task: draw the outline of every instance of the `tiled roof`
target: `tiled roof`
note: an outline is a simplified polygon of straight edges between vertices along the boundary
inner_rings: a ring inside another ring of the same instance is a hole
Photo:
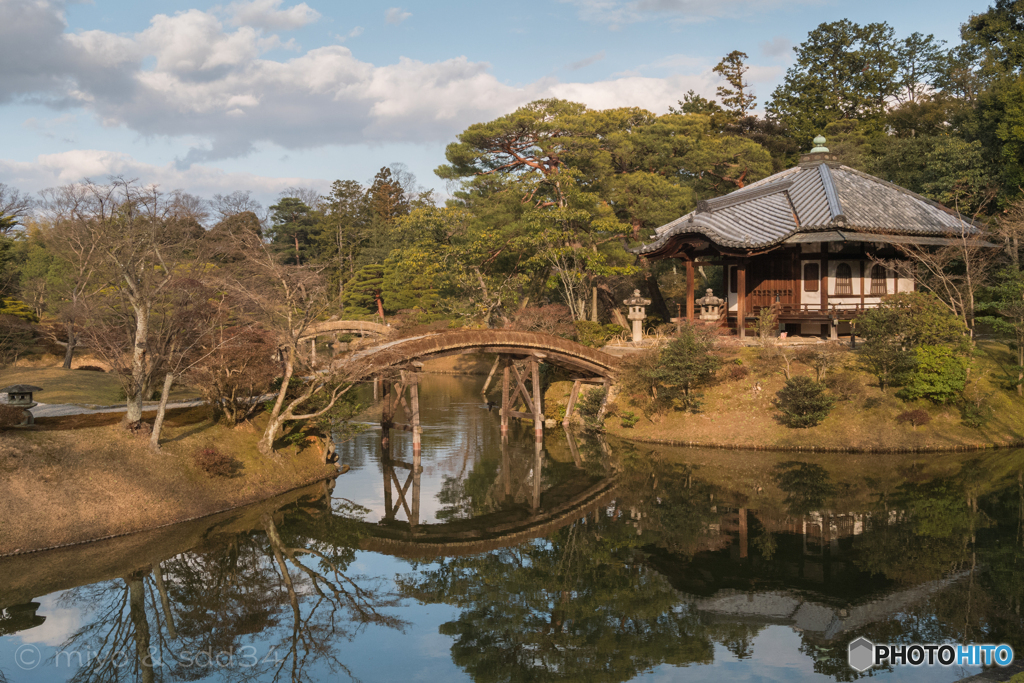
[[[675,235],[700,233],[719,246],[746,248],[762,248],[779,243],[796,234],[841,228],[846,232],[880,233],[890,235],[960,235],[965,226],[971,235],[979,232],[973,222],[931,200],[870,175],[845,166],[824,163],[803,163],[720,197],[700,202],[696,210],[656,229],[656,240],[635,250],[642,255],[660,250]]]

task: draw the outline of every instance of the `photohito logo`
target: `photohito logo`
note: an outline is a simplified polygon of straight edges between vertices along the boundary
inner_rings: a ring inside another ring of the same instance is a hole
[[[986,665],[1008,666],[1014,659],[1013,649],[1008,645],[975,644],[967,645],[939,644],[919,644],[895,645],[875,644],[861,636],[849,644],[848,657],[849,666],[859,672],[863,672],[876,665],[887,663],[893,666],[902,665],[916,666],[937,664],[942,666],[963,665],[981,666]]]

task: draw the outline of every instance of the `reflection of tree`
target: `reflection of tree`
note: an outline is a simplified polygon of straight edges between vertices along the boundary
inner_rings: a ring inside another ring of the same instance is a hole
[[[457,620],[442,625],[441,632],[454,638],[452,660],[479,681],[592,679],[603,681],[624,681],[663,662],[679,665],[712,661],[712,646],[695,614],[677,604],[677,594],[661,576],[630,561],[626,545],[617,540],[630,538],[624,521],[598,515],[558,531],[546,540],[529,543],[480,556],[447,560],[419,575],[406,576],[398,582],[404,593],[423,602],[451,604],[463,609]]]
[[[89,622],[72,636],[62,649],[84,653],[79,661],[74,655],[69,661],[78,667],[72,681],[149,681],[167,678],[195,681],[212,673],[207,666],[197,664],[196,655],[204,652],[226,679],[290,681],[319,680],[327,671],[351,673],[334,651],[338,639],[352,639],[368,624],[399,628],[404,622],[384,612],[398,601],[380,580],[346,574],[359,536],[353,517],[366,511],[344,501],[339,507],[353,514],[313,516],[294,510],[278,525],[270,515],[263,516],[264,535],[253,532],[234,535],[206,548],[184,553],[164,562],[159,575],[138,571],[121,580],[74,589],[63,594],[63,604],[79,606],[89,614]],[[258,634],[259,653],[247,637]],[[231,665],[216,664],[230,659]]]
[[[774,475],[776,483],[787,495],[785,502],[790,513],[794,515],[802,515],[825,508],[828,500],[837,493],[838,487],[832,480],[827,470],[816,464],[797,461],[787,461],[776,466]]]

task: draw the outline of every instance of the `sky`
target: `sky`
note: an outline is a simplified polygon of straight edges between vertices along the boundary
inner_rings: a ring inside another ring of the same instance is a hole
[[[380,167],[400,162],[416,175],[421,186],[445,194],[446,186],[432,171],[445,162],[444,149],[467,125],[496,118],[532,100],[557,96],[594,107],[639,106],[663,114],[690,89],[711,98],[721,81],[710,69],[732,49],[746,52],[759,110],[794,60],[793,50],[818,24],[847,18],[861,24],[886,20],[901,38],[917,30],[955,44],[962,21],[990,6],[990,0],[565,0],[498,2],[458,0],[389,0],[383,3],[316,0],[228,0],[216,4],[194,0],[0,0],[0,182],[27,192],[83,180],[103,181],[113,174],[209,197],[243,189],[267,205],[289,187],[310,187],[325,193],[333,179],[352,179],[367,184]]]

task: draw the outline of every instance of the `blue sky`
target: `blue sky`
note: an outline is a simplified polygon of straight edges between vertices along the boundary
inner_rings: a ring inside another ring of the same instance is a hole
[[[932,1],[744,0],[584,0],[493,2],[403,0],[402,4],[278,0],[174,1],[98,0],[0,0],[0,124],[5,133],[0,151],[0,182],[28,191],[116,173],[205,196],[247,189],[266,204],[290,185],[324,189],[336,178],[367,182],[382,165],[403,162],[426,188],[446,189],[431,171],[444,161],[444,146],[470,123],[492,119],[536,98],[556,96],[583,102],[595,108],[636,105],[662,114],[689,89],[713,97],[718,80],[710,70],[731,49],[746,51],[760,108],[792,62],[793,50],[817,24],[846,18],[859,23],[888,20],[900,38],[916,30],[955,43],[961,23],[971,14],[986,10],[989,0]]]

